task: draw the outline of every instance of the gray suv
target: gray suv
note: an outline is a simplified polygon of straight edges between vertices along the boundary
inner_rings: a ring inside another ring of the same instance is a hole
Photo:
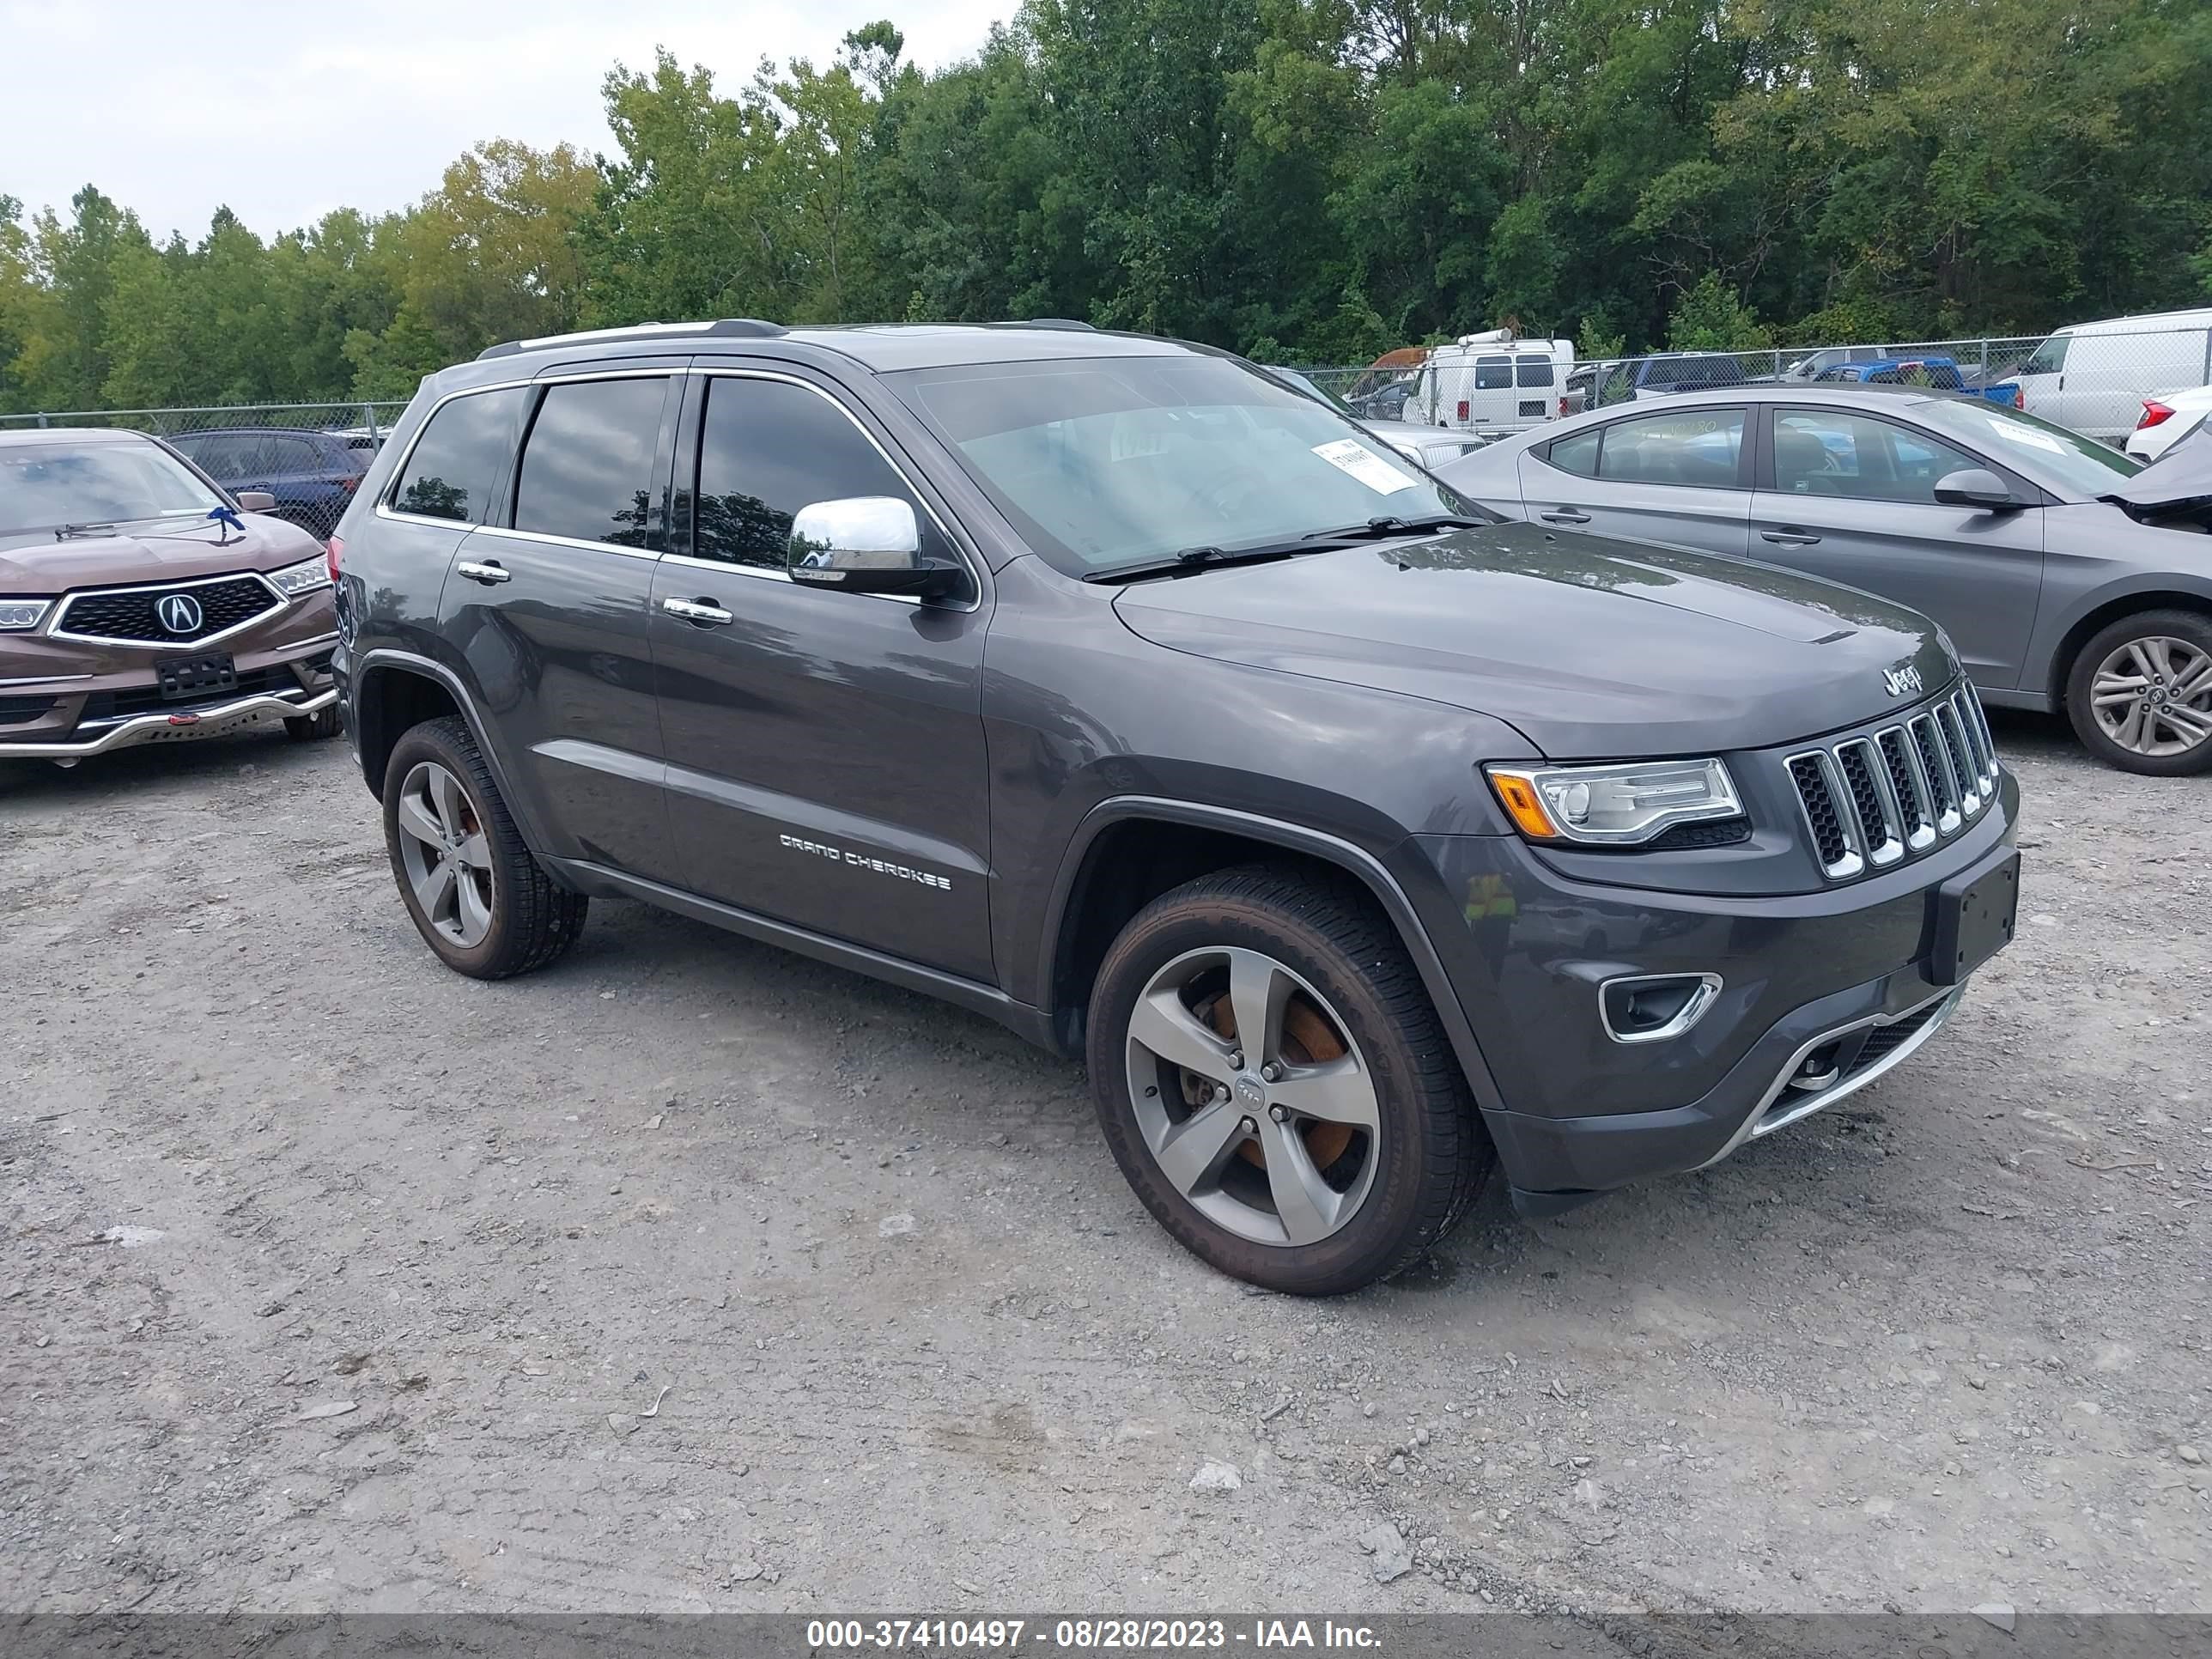
[[[1225,353],[1069,325],[795,329],[739,320],[519,343],[429,378],[369,473],[337,535],[342,703],[407,909],[430,949],[458,972],[493,978],[545,965],[577,937],[591,896],[639,899],[975,1009],[1089,1066],[1103,1134],[1137,1194],[1174,1236],[1226,1273],[1290,1292],[1340,1292],[1402,1268],[1446,1231],[1500,1164],[1524,1213],[1550,1214],[1641,1176],[1700,1168],[1867,1084],[1930,1039],[2014,920],[2016,793],[1942,632],[1909,610],[1790,573],[1497,520],[1328,408]]]

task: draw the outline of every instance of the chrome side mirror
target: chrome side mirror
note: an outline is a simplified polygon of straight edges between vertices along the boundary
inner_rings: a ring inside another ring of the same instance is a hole
[[[865,496],[823,501],[804,507],[795,516],[787,544],[787,571],[793,583],[850,592],[933,597],[951,590],[958,578],[957,568],[930,563],[921,555],[919,523],[909,502],[896,497]]]

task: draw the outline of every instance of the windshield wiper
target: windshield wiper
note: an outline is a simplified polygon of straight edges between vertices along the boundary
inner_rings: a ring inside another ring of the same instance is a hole
[[[1344,544],[1345,538],[1303,538],[1231,548],[1202,544],[1180,550],[1170,557],[1088,573],[1082,580],[1091,583],[1119,584],[1158,576],[1184,576],[1205,568],[1273,561],[1325,550]]]
[[[1311,532],[1309,540],[1374,540],[1449,529],[1484,527],[1488,521],[1468,517],[1445,514],[1409,519],[1395,516],[1377,516],[1356,526]]]
[[[54,527],[53,535],[57,541],[86,537],[112,535],[118,527],[116,521],[101,522],[67,523]]]

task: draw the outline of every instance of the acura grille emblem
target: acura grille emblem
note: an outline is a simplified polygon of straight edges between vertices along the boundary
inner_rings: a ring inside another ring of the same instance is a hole
[[[204,613],[198,600],[187,593],[173,592],[161,597],[157,604],[156,615],[162,625],[172,634],[181,635],[194,634],[199,630],[204,622]]]

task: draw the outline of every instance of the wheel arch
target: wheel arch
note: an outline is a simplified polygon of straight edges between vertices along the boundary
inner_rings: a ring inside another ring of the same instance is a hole
[[[2052,709],[2064,711],[2068,686],[2080,653],[2092,638],[2111,624],[2138,612],[2159,610],[2178,610],[2192,612],[2212,622],[2212,588],[2203,590],[2153,585],[2101,597],[2069,622],[2052,654],[2047,688]]]
[[[1230,808],[1151,797],[1121,797],[1099,803],[1078,825],[1053,886],[1035,970],[1056,1046],[1070,1054],[1082,1054],[1090,991],[1098,964],[1129,917],[1160,894],[1200,874],[1261,859],[1294,858],[1333,869],[1355,879],[1376,902],[1411,957],[1480,1107],[1500,1110],[1502,1102],[1468,1018],[1407,892],[1380,859],[1364,848],[1327,832]]]
[[[441,664],[412,653],[388,650],[370,651],[352,670],[348,697],[349,721],[364,779],[373,795],[381,801],[386,766],[392,749],[408,729],[428,720],[457,716],[466,724],[508,811],[529,848],[540,854],[547,849],[536,814],[536,804],[519,793],[488,725],[459,677]]]

